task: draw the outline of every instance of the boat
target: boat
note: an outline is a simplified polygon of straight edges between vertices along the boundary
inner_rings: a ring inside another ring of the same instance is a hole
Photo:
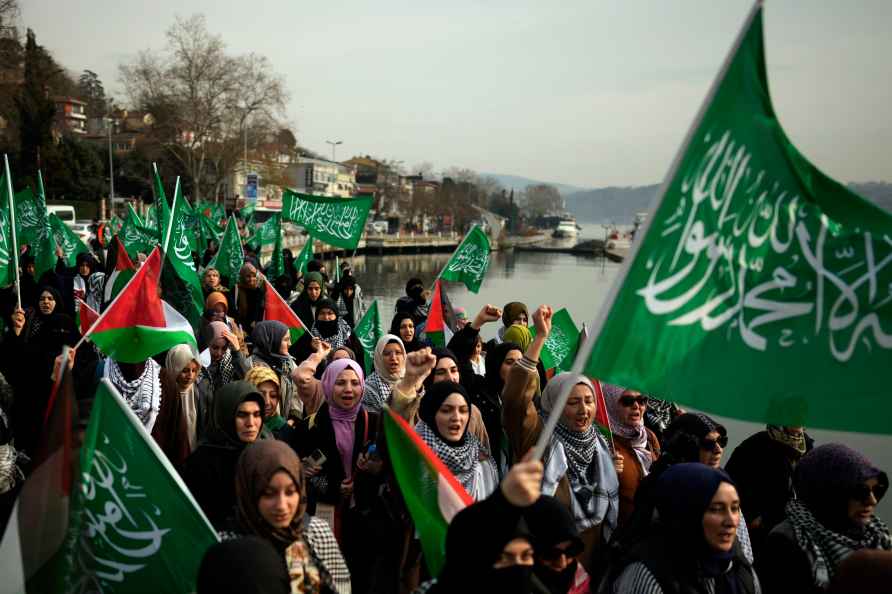
[[[562,218],[551,235],[555,238],[576,238],[578,234],[578,226],[574,218],[570,217],[571,218]]]

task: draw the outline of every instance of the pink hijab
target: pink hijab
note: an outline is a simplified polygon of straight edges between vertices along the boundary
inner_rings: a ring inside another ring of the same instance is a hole
[[[355,438],[355,420],[362,404],[362,393],[364,386],[364,375],[362,369],[357,362],[347,358],[334,361],[326,367],[321,379],[322,388],[325,400],[328,404],[328,409],[335,435],[336,444],[340,454],[346,479],[352,479],[352,460]],[[338,375],[347,368],[352,369],[356,374],[360,382],[360,392],[354,405],[349,409],[340,408],[333,400],[333,391]]]

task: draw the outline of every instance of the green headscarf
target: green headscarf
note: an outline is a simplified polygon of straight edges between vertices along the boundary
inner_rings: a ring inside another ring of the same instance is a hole
[[[525,351],[532,341],[532,335],[528,327],[520,324],[513,324],[505,332],[503,336],[504,342],[513,342],[520,346],[522,351]]]

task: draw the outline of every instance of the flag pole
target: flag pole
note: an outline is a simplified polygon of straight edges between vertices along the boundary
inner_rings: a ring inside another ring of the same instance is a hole
[[[162,252],[166,255],[168,251],[170,237],[172,232],[173,221],[177,203],[177,196],[179,192],[180,181],[180,177],[177,176],[174,192],[174,197],[169,216],[168,226],[162,247]],[[164,199],[163,195],[162,197],[155,199]],[[162,223],[159,220],[159,225]]]
[[[753,5],[722,64],[720,69],[688,130],[654,199],[649,210],[648,216],[640,233],[640,239],[633,243],[629,256],[624,260],[623,265],[597,315],[592,324],[592,330],[579,350],[570,373],[580,375],[583,371],[621,287],[622,287],[648,233],[656,212],[664,199],[667,189],[675,177],[692,140],[717,92],[755,17],[762,7],[763,0],[756,0]],[[569,381],[557,396],[550,414],[533,450],[533,460],[541,459],[549,443],[573,386]]]
[[[21,309],[20,279],[19,268],[19,257],[16,232],[15,215],[15,210],[13,196],[13,188],[11,178],[11,174],[8,159],[8,155],[4,154],[4,160],[5,174],[7,183],[8,201],[11,225],[12,249],[10,253],[10,257],[15,273],[15,283],[17,303],[17,309]]]

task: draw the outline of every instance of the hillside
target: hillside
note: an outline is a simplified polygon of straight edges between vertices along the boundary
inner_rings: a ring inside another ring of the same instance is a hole
[[[613,222],[619,224],[631,224],[636,213],[649,209],[658,189],[658,184],[645,186],[631,187],[610,187],[576,192],[565,196],[566,207],[569,212],[573,213],[579,222]],[[881,182],[848,183],[849,188],[892,214],[892,183]]]
[[[579,187],[566,184],[537,180],[520,176],[508,174],[480,173],[480,177],[485,178],[492,178],[505,188],[505,189],[519,191],[525,190],[527,186],[545,184],[553,186],[564,196],[577,192],[584,191],[584,188]]]

